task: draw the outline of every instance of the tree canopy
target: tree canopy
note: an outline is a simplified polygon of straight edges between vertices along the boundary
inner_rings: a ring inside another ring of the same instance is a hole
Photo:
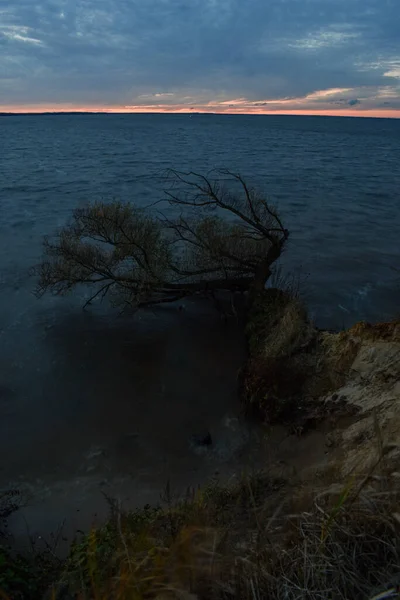
[[[117,201],[107,203],[95,202],[74,211],[71,221],[54,238],[45,237],[43,260],[34,271],[39,277],[37,290],[38,296],[47,291],[64,295],[79,284],[89,284],[94,290],[89,302],[98,296],[110,294],[115,302],[135,308],[178,300],[193,294],[212,295],[219,291],[248,291],[253,295],[264,288],[271,271],[271,266],[281,254],[289,234],[274,207],[239,175],[227,170],[213,171],[213,178],[192,172],[186,173],[175,171],[168,171],[169,188],[165,193],[165,199],[145,208]]]

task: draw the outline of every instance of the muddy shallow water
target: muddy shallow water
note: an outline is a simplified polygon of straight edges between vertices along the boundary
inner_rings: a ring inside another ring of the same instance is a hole
[[[88,484],[101,482],[103,488],[112,485],[109,481],[129,480],[135,494],[152,487],[159,488],[170,478],[185,481],[206,463],[191,440],[192,436],[209,430],[215,439],[216,460],[227,460],[233,452],[228,443],[218,445],[219,434],[213,432],[224,427],[224,418],[237,412],[236,374],[243,358],[243,339],[236,325],[224,326],[216,315],[195,307],[181,312],[178,308],[121,318],[104,307],[83,312],[76,301],[63,301],[49,311],[50,299],[36,309],[36,319],[29,324],[24,317],[3,333],[7,341],[7,353],[2,353],[1,419],[0,424],[1,486],[17,485],[47,498],[48,507],[50,488],[59,489],[59,481],[70,482],[65,490],[65,506],[76,504]],[[30,343],[24,356],[17,341],[22,328]],[[240,446],[242,441],[232,439],[232,443]],[[47,520],[52,518],[46,507]],[[213,468],[208,460],[207,471]],[[78,479],[83,485],[74,485]]]
[[[69,300],[50,299],[45,300],[46,311],[38,305],[36,322],[31,325],[30,337],[33,341],[25,358],[19,355],[12,342],[19,328],[28,328],[23,318],[15,326],[14,336],[9,334],[8,357],[2,356],[3,377],[11,383],[1,389],[0,453],[1,457],[0,487],[21,489],[24,507],[10,519],[10,530],[21,547],[40,536],[54,544],[53,533],[62,530],[57,542],[57,551],[63,553],[78,530],[85,530],[105,517],[108,508],[104,496],[108,495],[131,507],[157,502],[168,481],[174,493],[182,493],[190,486],[201,485],[213,477],[225,480],[246,471],[264,467],[277,461],[301,468],[301,459],[283,428],[267,432],[241,418],[237,392],[237,373],[244,360],[243,330],[233,320],[225,324],[211,306],[188,301],[183,310],[176,306],[122,318],[109,309],[97,305],[89,311],[82,311],[76,299]],[[305,453],[317,460],[324,460],[324,435],[316,434],[306,444]],[[212,446],[200,446],[192,436],[202,436],[211,433]]]

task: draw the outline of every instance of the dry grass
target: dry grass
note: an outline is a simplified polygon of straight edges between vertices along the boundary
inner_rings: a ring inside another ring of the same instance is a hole
[[[292,532],[286,539],[282,551],[274,555],[268,569],[260,569],[257,578],[259,588],[263,592],[257,597],[286,599],[305,598],[319,599],[331,598],[344,599],[353,598],[368,598],[400,581],[398,533],[396,519],[392,516],[399,497],[388,492],[368,490],[353,502],[351,490],[344,488],[335,498],[323,497],[316,498],[311,509],[291,518]]]
[[[349,478],[346,483],[316,491],[294,489],[286,482],[269,479],[265,474],[243,479],[229,487],[212,486],[189,496],[183,501],[156,509],[125,513],[114,508],[109,522],[104,528],[92,532],[73,551],[65,573],[64,581],[79,599],[111,600],[180,599],[218,600],[227,599],[254,600],[269,599],[288,600],[307,599],[367,599],[392,589],[393,598],[400,580],[399,506],[400,490],[398,474],[382,468],[385,449],[374,468],[361,479]]]
[[[312,349],[317,338],[317,333],[308,320],[306,311],[296,295],[276,289],[269,289],[262,294],[252,308],[246,330],[249,343],[250,357],[242,372],[242,384],[241,395],[247,412],[258,415],[266,422],[285,422],[296,419],[298,411],[295,407],[302,405],[303,387],[311,375],[314,361],[313,353],[305,351]]]
[[[309,341],[311,330],[306,311],[297,296],[282,290],[272,288],[265,291],[254,304],[248,319],[248,323],[246,328],[249,341],[251,356],[260,355],[277,358],[289,356],[303,345]]]
[[[114,502],[110,501],[110,518],[103,527],[92,531],[73,547],[59,584],[45,596],[49,600],[242,600],[296,600],[301,599],[362,600],[400,597],[400,558],[399,527],[400,475],[388,464],[392,448],[382,443],[373,468],[362,476],[354,474],[339,484],[333,485],[332,480],[337,471],[328,471],[326,479],[319,479],[319,488],[302,488],[282,479],[272,479],[265,473],[243,478],[225,487],[214,484],[204,489],[191,492],[182,500],[175,501],[168,489],[159,507],[125,512]],[[14,596],[29,599],[41,596]]]

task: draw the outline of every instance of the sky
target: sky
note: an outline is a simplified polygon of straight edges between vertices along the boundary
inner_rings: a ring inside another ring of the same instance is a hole
[[[400,0],[0,0],[0,112],[28,112],[78,110],[137,112],[281,113],[400,117]]]

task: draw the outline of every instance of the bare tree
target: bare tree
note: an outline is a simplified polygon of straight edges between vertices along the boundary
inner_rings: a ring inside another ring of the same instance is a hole
[[[95,290],[88,303],[97,296],[104,296],[109,293],[119,302],[138,308],[147,305],[174,301],[193,294],[212,295],[221,290],[249,292],[251,298],[265,287],[272,265],[281,255],[288,233],[273,207],[238,175],[226,170],[219,170],[215,180],[196,173],[168,172],[170,186],[163,201],[171,214],[178,214],[178,218],[167,216],[153,205],[151,211],[120,202],[97,203],[75,210],[72,221],[54,239],[44,238],[44,260],[34,271],[39,275],[38,296],[49,290],[57,294],[65,294],[79,284],[89,284]]]

